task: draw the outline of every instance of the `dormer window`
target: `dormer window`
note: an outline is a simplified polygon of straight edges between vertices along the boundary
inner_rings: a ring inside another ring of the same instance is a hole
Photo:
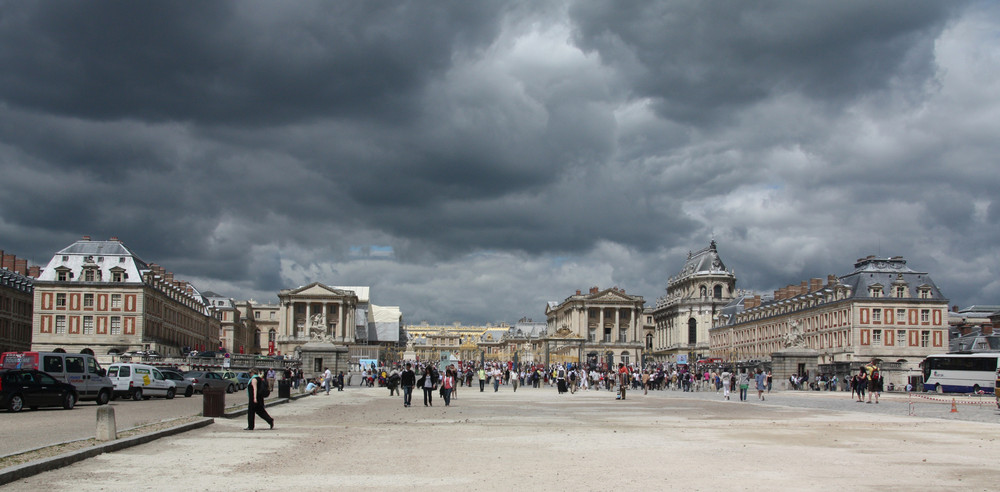
[[[919,291],[919,297],[922,299],[927,299],[931,298],[931,292],[929,288],[921,288]]]
[[[90,282],[96,281],[95,280],[95,271],[92,269],[87,269],[84,273],[84,280]]]
[[[882,285],[876,284],[869,287],[870,297],[875,298],[881,298],[883,295],[883,289]]]
[[[906,287],[904,286],[896,286],[895,289],[895,297],[898,298],[902,298],[906,297]]]
[[[72,276],[71,272],[68,268],[64,267],[57,267],[56,270],[57,281],[68,281]]]

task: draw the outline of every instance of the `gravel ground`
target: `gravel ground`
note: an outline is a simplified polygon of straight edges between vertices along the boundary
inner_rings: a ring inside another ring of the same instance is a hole
[[[436,397],[433,407],[424,407],[416,394],[413,407],[406,408],[385,389],[353,389],[310,397],[269,410],[277,421],[275,430],[243,431],[244,419],[219,419],[211,426],[85,461],[7,485],[4,490],[70,489],[77,490],[277,490],[281,489],[320,490],[346,486],[354,490],[390,490],[442,486],[473,490],[596,490],[664,487],[694,490],[790,490],[875,489],[938,490],[944,487],[960,487],[964,490],[996,490],[1000,481],[1000,420],[995,405],[957,405],[958,412],[950,413],[951,402],[918,402],[911,417],[905,394],[885,396],[879,405],[856,403],[845,393],[775,392],[760,403],[752,391],[749,402],[723,401],[716,393],[631,392],[624,402],[605,391],[558,395],[553,388],[487,391],[462,387],[450,408]]]

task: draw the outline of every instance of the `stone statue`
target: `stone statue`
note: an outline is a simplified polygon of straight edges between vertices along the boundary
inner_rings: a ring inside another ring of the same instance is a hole
[[[785,348],[805,348],[805,340],[802,331],[799,327],[799,324],[796,320],[790,323],[789,332],[783,335],[783,344]]]
[[[315,340],[322,340],[328,337],[324,313],[316,313],[310,317],[309,326],[309,333],[311,338]]]

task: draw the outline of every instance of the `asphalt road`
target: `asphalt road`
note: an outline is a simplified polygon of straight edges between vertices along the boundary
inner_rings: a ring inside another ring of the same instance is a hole
[[[92,438],[95,434],[97,405],[93,402],[79,402],[74,409],[46,408],[35,410],[26,409],[18,413],[0,411],[0,436],[0,455],[7,455],[71,440]],[[203,406],[203,397],[199,393],[189,397],[178,396],[172,400],[160,398],[138,401],[118,399],[108,404],[115,409],[116,425],[119,431],[145,424],[201,414]],[[226,395],[226,406],[245,402],[245,394],[241,391]]]

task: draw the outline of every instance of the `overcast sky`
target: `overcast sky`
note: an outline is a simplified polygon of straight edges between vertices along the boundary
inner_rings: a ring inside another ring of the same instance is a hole
[[[546,301],[561,301],[579,289],[619,287],[653,305],[691,252],[714,240],[741,288],[766,292],[813,277],[849,274],[858,257],[903,255],[915,270],[927,271],[954,305],[1000,303],[1000,2],[884,1],[447,1],[29,2],[0,0],[0,248],[43,265],[59,250],[86,234],[100,240],[116,235],[145,261],[158,263],[201,288],[232,297],[276,303],[276,291],[318,281],[330,285],[369,285],[374,304],[401,306],[406,324],[543,320]]]

